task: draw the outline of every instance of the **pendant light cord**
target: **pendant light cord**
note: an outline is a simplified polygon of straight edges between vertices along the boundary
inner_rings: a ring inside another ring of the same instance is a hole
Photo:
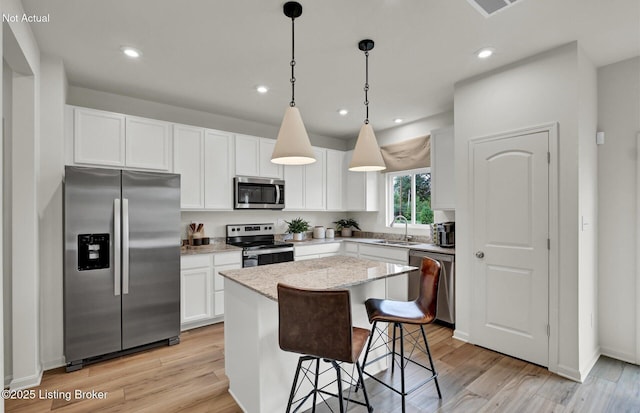
[[[368,74],[369,74],[368,69],[368,64],[369,52],[365,50],[365,71],[366,77],[364,89],[365,95],[365,102],[364,102],[366,109],[366,117],[364,122],[365,124],[369,124],[369,106],[368,93],[369,89]]]
[[[292,96],[290,104],[290,107],[295,107],[295,83],[296,79],[294,73],[295,63],[296,65],[294,52],[295,50],[295,35],[294,24],[295,18],[292,18],[292,58],[290,63],[291,69],[291,80],[290,78],[292,92]]]

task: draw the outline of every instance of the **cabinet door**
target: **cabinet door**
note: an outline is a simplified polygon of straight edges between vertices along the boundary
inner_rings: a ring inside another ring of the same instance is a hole
[[[183,270],[181,272],[181,324],[205,320],[213,317],[213,295],[212,274],[211,267],[198,268]]]
[[[347,177],[346,181],[347,183],[345,194],[346,192],[346,206],[348,211],[365,211],[365,198],[366,194],[365,189],[366,179],[366,173],[347,171]],[[346,155],[346,165],[350,161],[353,151],[348,151]]]
[[[345,159],[345,151],[327,150],[326,159],[326,202],[327,210],[336,211],[341,211],[345,210],[343,190],[344,186],[346,166]]]
[[[204,148],[204,197],[206,209],[225,209],[229,210],[233,209],[233,149],[234,142],[233,135],[229,133],[211,130],[205,131]]]
[[[455,186],[454,143],[454,131],[453,127],[448,127],[431,132],[431,178],[432,210],[451,210],[455,209]]]
[[[204,180],[203,151],[204,129],[182,125],[174,125],[174,171],[181,175],[181,208],[186,209],[200,209],[204,208]]]
[[[285,206],[287,210],[302,210],[305,206],[304,198],[305,180],[304,181],[305,166],[293,165],[285,165],[284,169],[285,189]]]
[[[235,264],[221,265],[213,267],[215,272],[214,279],[214,292],[215,296],[214,303],[214,316],[218,317],[224,314],[224,278],[218,274],[221,271],[233,269],[238,269],[242,267],[240,262]]]
[[[80,164],[116,166],[125,167],[125,119],[124,115],[88,109],[74,108],[74,162]]]
[[[236,175],[245,176],[260,176],[259,167],[259,144],[260,142],[258,137],[236,134],[235,141],[235,171]]]
[[[304,182],[305,194],[305,209],[310,210],[326,210],[326,149],[318,148],[313,148],[314,154],[316,158],[316,162],[305,166]]]
[[[271,160],[276,141],[271,139],[260,138],[259,151],[259,173],[261,177],[274,178],[283,179],[283,166],[281,165],[272,163]]]
[[[170,123],[142,118],[131,117],[126,116],[126,149],[125,162],[127,167],[166,171],[170,171]]]

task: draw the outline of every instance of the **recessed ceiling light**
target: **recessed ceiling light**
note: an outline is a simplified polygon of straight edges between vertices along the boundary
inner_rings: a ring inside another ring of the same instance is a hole
[[[477,57],[481,59],[485,59],[493,55],[494,51],[493,49],[489,48],[483,48],[476,53]]]
[[[402,123],[403,121],[404,120],[400,118],[396,118],[392,121],[394,121],[394,123]]]
[[[348,110],[346,109],[339,109],[338,111],[339,115],[344,116],[346,116],[348,114]]]
[[[267,93],[269,89],[265,86],[259,85],[261,86],[257,86],[256,89],[257,92],[262,94]]]
[[[130,47],[122,47],[121,50],[125,55],[131,58],[139,58],[142,54],[140,51],[134,48]]]

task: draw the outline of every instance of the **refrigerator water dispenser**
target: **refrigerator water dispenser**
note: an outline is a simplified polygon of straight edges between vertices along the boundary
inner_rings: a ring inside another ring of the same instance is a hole
[[[78,270],[82,271],[98,269],[109,268],[109,244],[110,234],[106,233],[104,234],[82,234],[78,235]]]

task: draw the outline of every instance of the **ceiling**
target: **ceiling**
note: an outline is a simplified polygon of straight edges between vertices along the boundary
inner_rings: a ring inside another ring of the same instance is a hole
[[[487,71],[569,42],[576,40],[597,67],[640,55],[640,1],[633,0],[522,0],[488,18],[484,17],[465,0],[300,0],[304,9],[302,16],[296,20],[296,101],[308,130],[312,134],[342,138],[355,138],[364,117],[364,55],[356,46],[361,39],[372,38],[376,46],[370,53],[370,119],[374,128],[380,130],[395,126],[392,119],[401,118],[408,122],[453,109],[453,86],[456,81]],[[196,0],[22,0],[28,14],[50,14],[50,23],[31,24],[42,52],[63,58],[70,84],[279,126],[290,97],[291,22],[282,12],[283,0],[238,0],[228,1]],[[143,56],[135,61],[125,57],[120,50],[121,46],[132,46],[142,50]],[[496,49],[494,56],[486,60],[476,59],[474,52],[486,46]],[[270,87],[268,94],[260,95],[254,90],[258,84]],[[339,108],[349,109],[349,114],[343,117],[336,114]]]

